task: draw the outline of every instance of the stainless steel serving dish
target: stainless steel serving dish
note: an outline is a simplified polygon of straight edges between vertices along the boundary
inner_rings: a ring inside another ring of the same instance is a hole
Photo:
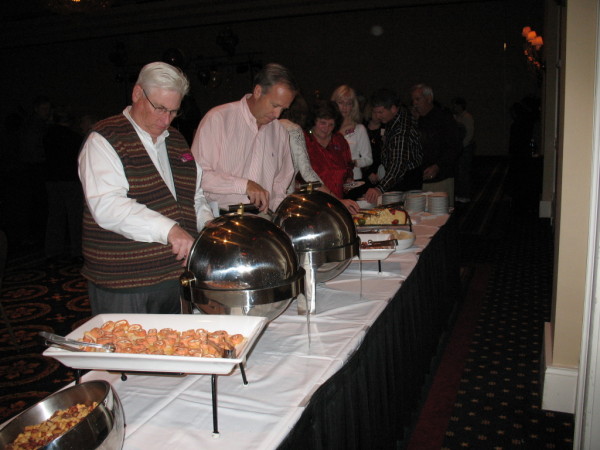
[[[303,315],[307,312],[316,313],[315,289],[317,283],[328,281],[342,273],[350,263],[353,257],[359,254],[360,243],[352,217],[345,206],[335,197],[313,189],[310,186],[286,197],[275,212],[274,223],[289,235],[300,260],[301,266],[306,270],[305,285],[306,304],[298,301],[298,313]]]
[[[43,449],[62,450],[68,449],[79,450],[104,449],[109,450],[121,449],[123,445],[125,432],[125,418],[121,403],[116,393],[109,383],[105,381],[88,381],[65,389],[55,393],[21,413],[0,429],[0,448],[4,448],[16,439],[26,426],[39,424],[50,418],[55,411],[66,409],[77,404],[84,404],[89,405],[96,401],[99,405],[79,423],[64,434],[47,444]]]
[[[212,221],[203,229],[192,247],[185,272],[181,278],[184,299],[202,312],[209,314],[224,314],[264,316],[270,321],[280,315],[303,290],[304,269],[300,265],[289,236],[270,221],[255,215],[246,213],[242,210],[221,216]]]

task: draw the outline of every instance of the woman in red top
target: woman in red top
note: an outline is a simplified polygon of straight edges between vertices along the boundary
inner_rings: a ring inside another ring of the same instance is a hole
[[[341,123],[341,116],[335,102],[326,101],[318,104],[313,111],[313,120],[308,132],[305,132],[306,145],[312,167],[332,193],[341,200],[344,194],[343,184],[353,181],[353,163],[348,143],[344,137],[337,131]]]

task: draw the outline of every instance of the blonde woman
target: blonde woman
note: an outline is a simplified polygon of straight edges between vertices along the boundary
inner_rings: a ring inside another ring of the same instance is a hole
[[[373,162],[372,151],[368,134],[366,128],[362,123],[359,103],[354,89],[346,85],[340,85],[333,93],[331,99],[337,104],[343,119],[339,132],[344,136],[349,145],[352,159],[354,163],[353,176],[355,180],[362,180],[363,176],[361,168],[370,166]]]

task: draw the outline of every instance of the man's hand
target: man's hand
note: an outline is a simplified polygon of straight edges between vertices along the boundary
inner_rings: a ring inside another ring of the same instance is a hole
[[[187,258],[194,242],[194,238],[186,231],[178,225],[176,223],[170,230],[167,238],[169,243],[172,247],[172,253],[176,255],[176,260],[183,260],[182,266],[185,266],[187,262]]]
[[[246,192],[251,203],[258,207],[260,212],[266,212],[269,207],[269,192],[264,189],[257,183],[251,180],[248,180]]]
[[[360,207],[359,207],[358,203],[353,200],[349,199],[341,199],[341,201],[345,206],[351,214],[355,214],[359,212]]]
[[[380,190],[376,188],[369,188],[364,195],[364,198],[370,203],[377,206],[379,197],[382,195]]]
[[[427,182],[432,179],[436,178],[439,173],[440,168],[437,164],[433,164],[425,169],[423,175],[423,180]]]
[[[375,184],[379,181],[379,177],[377,173],[371,173],[368,177],[369,181],[373,184]]]

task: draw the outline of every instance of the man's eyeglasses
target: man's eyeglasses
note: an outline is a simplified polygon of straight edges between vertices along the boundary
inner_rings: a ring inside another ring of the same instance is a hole
[[[144,89],[142,89],[144,95],[146,99],[153,108],[155,112],[161,115],[163,115],[167,114],[171,117],[173,118],[177,117],[181,114],[181,110],[178,109],[174,110],[169,110],[166,108],[162,106],[156,107],[148,97]]]

